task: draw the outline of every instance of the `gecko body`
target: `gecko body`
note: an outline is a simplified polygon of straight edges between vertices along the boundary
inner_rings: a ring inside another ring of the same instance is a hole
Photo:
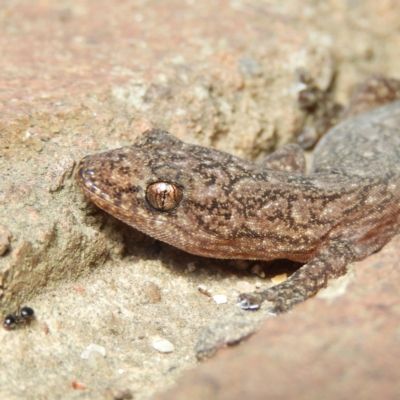
[[[329,131],[314,151],[312,172],[305,175],[302,161],[293,163],[292,155],[299,150],[294,148],[278,153],[280,166],[276,165],[276,154],[268,158],[262,163],[254,163],[223,152],[182,142],[165,131],[152,130],[142,133],[131,146],[83,158],[78,168],[77,180],[84,193],[98,206],[124,222],[153,237],[191,253],[214,258],[271,260],[276,259],[289,259],[306,264],[284,282],[261,292],[240,294],[240,307],[254,310],[265,300],[272,302],[271,311],[277,313],[290,309],[293,305],[310,297],[327,284],[327,280],[345,274],[348,263],[359,260],[378,250],[400,231],[400,100],[358,116],[347,119]]]

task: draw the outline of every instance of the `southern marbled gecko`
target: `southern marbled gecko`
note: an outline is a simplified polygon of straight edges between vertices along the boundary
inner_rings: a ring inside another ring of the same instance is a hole
[[[271,156],[263,164],[255,163],[212,149],[184,143],[162,130],[149,130],[140,135],[132,146],[86,157],[81,161],[76,179],[86,195],[98,206],[126,223],[151,236],[191,253],[209,257],[233,259],[256,259],[260,260],[289,259],[306,264],[283,283],[261,292],[240,295],[240,305],[244,308],[256,309],[263,300],[273,302],[272,312],[281,312],[313,295],[327,284],[327,279],[345,274],[347,263],[361,259],[378,250],[400,231],[400,101],[395,101],[382,107],[345,120],[329,131],[315,149],[311,174],[305,174],[303,160],[298,148],[292,146]]]

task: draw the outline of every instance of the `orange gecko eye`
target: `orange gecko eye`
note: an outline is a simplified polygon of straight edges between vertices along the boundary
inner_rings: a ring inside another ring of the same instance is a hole
[[[181,202],[183,197],[183,193],[181,188],[172,183],[166,182],[156,182],[149,185],[146,192],[146,200],[155,210],[160,211],[169,211],[177,207]]]

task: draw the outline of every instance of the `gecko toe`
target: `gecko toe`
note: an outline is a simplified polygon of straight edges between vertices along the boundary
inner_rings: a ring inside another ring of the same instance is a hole
[[[256,296],[255,297],[253,293],[243,293],[239,295],[239,300],[236,305],[238,307],[244,310],[258,310],[260,307],[261,303]]]
[[[270,314],[277,315],[287,311],[296,303],[298,302],[298,299],[291,299],[288,293],[283,292],[283,293],[276,291],[276,288],[271,288],[261,292],[245,293],[241,293],[238,300],[237,307],[238,307],[244,310],[256,310],[260,309],[261,305],[264,301],[270,302],[269,311]]]
[[[236,303],[236,305],[237,307],[242,309],[245,310],[257,310],[261,307],[260,306],[259,304],[252,304],[247,300],[242,300]]]

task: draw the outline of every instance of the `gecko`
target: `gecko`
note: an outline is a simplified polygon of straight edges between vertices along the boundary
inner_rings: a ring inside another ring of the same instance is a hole
[[[310,173],[306,173],[303,152],[297,145],[288,145],[272,154],[259,164],[217,150],[183,142],[166,131],[155,129],[148,130],[139,135],[132,145],[83,158],[77,168],[76,181],[86,196],[99,207],[122,221],[144,233],[192,254],[213,258],[259,260],[289,259],[304,264],[285,281],[262,291],[240,294],[238,304],[242,309],[257,310],[264,301],[270,302],[270,312],[278,314],[311,297],[327,285],[329,279],[346,274],[348,264],[362,259],[382,248],[393,236],[400,232],[400,101],[393,101],[385,105],[354,115],[348,112],[346,118],[327,133],[315,148]],[[370,95],[374,85],[367,85],[366,93]]]

